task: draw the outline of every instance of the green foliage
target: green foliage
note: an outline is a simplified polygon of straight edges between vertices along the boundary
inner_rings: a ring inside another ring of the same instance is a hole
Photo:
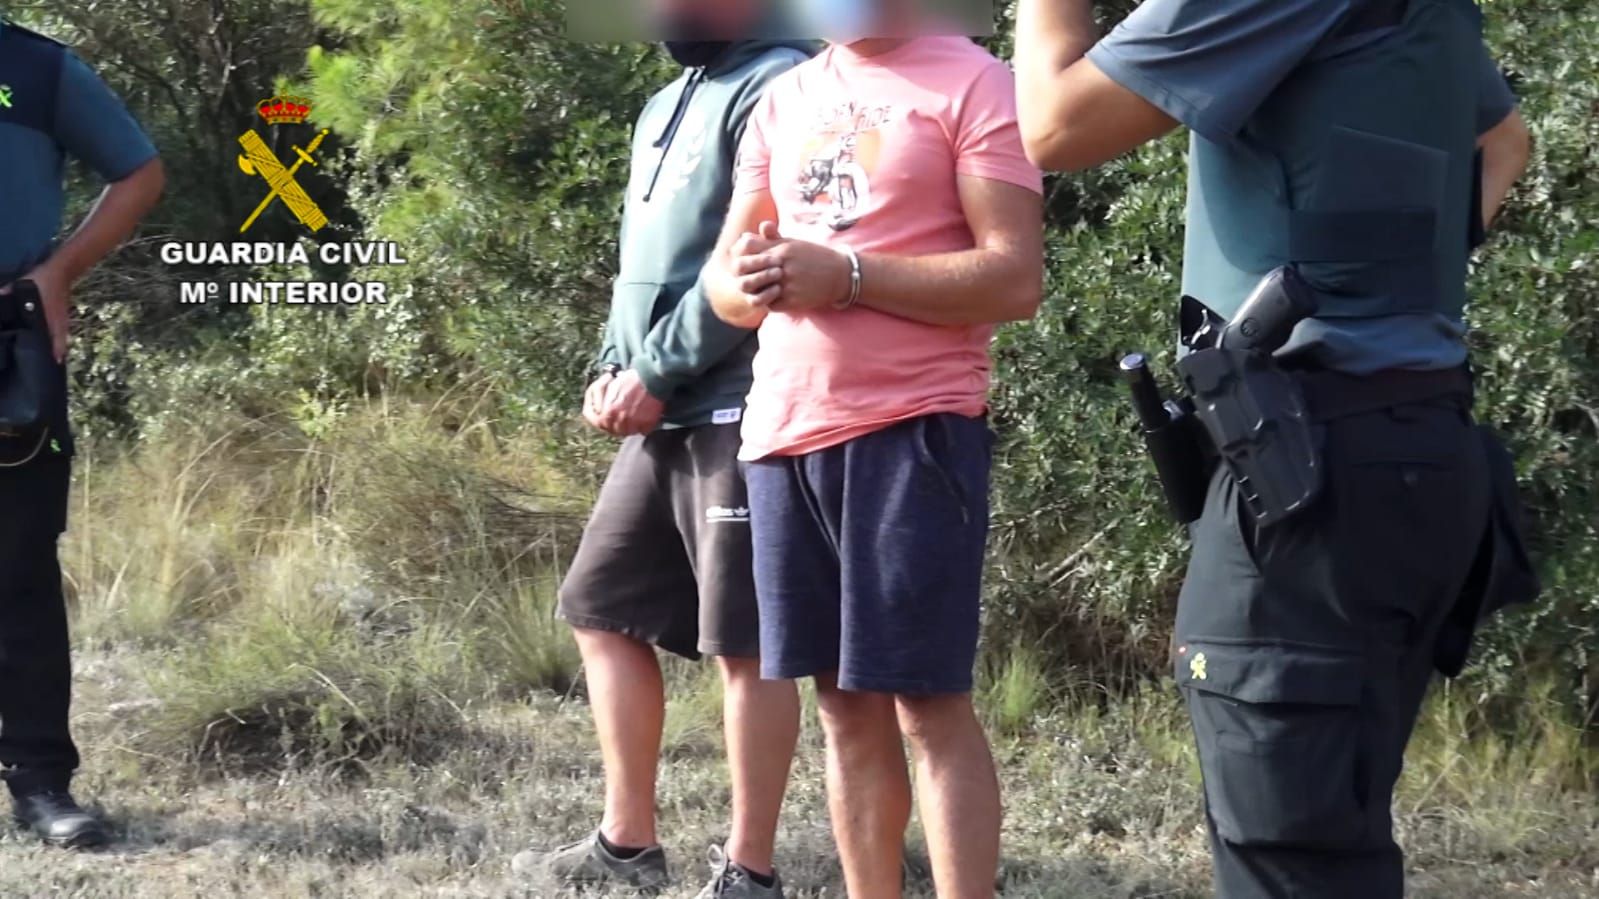
[[[230,148],[241,114],[281,76],[303,87],[346,150],[335,179],[347,193],[351,234],[400,242],[412,265],[382,272],[399,298],[388,307],[325,315],[172,311],[176,305],[97,304],[90,396],[102,418],[152,434],[190,414],[197,396],[257,415],[286,412],[311,436],[333,433],[348,400],[387,393],[480,392],[484,400],[481,440],[494,444],[530,429],[545,444],[571,419],[607,304],[632,117],[669,68],[649,48],[578,45],[565,39],[557,0],[412,0],[402,5],[346,0],[238,0],[210,4],[211,14],[171,17],[153,0],[52,11],[46,23],[65,24],[156,131],[180,179],[155,229],[215,239],[238,217]],[[1088,175],[1051,179],[1048,208],[1049,300],[1037,321],[1003,329],[996,342],[995,425],[1002,438],[995,478],[995,548],[988,611],[990,645],[1000,657],[1024,634],[1051,678],[1123,686],[1159,674],[1187,545],[1165,517],[1114,374],[1117,357],[1138,348],[1171,362],[1182,233],[1184,141],[1177,135]],[[1532,667],[1548,671],[1577,703],[1599,699],[1599,597],[1599,227],[1599,8],[1583,0],[1485,2],[1490,43],[1514,79],[1539,146],[1532,169],[1477,263],[1470,315],[1484,418],[1502,428],[1517,451],[1549,591],[1540,607],[1508,615],[1491,628],[1468,689],[1499,688]],[[87,289],[95,299],[128,292],[158,297],[171,276],[133,256]],[[1019,714],[1031,705],[1031,667],[995,670]],[[561,457],[588,475],[595,444],[565,441]],[[1136,4],[1123,1],[1101,7],[1107,25]],[[991,47],[1008,51],[1008,11]]]
[[[1115,358],[1132,349],[1157,350],[1169,372],[1181,256],[1184,144],[1179,136],[1088,175],[1054,180],[1050,201],[1050,300],[1035,323],[1004,330],[997,344],[996,416],[1004,444],[995,490],[1000,553],[992,618],[1026,633],[1049,633],[1066,661],[1091,664],[1105,681],[1159,670],[1186,544],[1165,519],[1113,375]],[[1539,149],[1527,180],[1519,187],[1475,270],[1469,316],[1480,389],[1479,414],[1507,434],[1518,456],[1548,590],[1539,606],[1502,616],[1487,632],[1472,676],[1475,687],[1500,689],[1532,668],[1554,671],[1577,703],[1599,701],[1599,660],[1592,655],[1599,615],[1599,377],[1599,252],[1599,184],[1593,148],[1599,145],[1599,12],[1590,3],[1501,1],[1485,4],[1490,42],[1521,95]]]
[[[258,123],[255,104],[274,93],[279,76],[299,70],[315,34],[305,0],[216,0],[204,4],[145,0],[121,0],[115,3],[69,3],[22,0],[6,5],[19,20],[73,45],[128,105],[162,151],[168,175],[167,195],[132,245],[79,284],[76,293],[79,318],[74,370],[79,429],[90,434],[133,435],[152,412],[148,396],[163,393],[165,370],[221,344],[225,349],[208,357],[210,365],[196,394],[215,397],[217,385],[251,353],[239,334],[251,326],[250,312],[223,306],[179,306],[178,282],[189,279],[240,278],[248,273],[207,268],[195,271],[163,265],[153,247],[163,240],[212,241],[232,237],[261,196],[245,186],[236,164],[239,134]],[[249,236],[257,240],[294,240],[293,220],[266,215]],[[95,179],[75,173],[72,208],[80,213],[102,187]]]
[[[1521,96],[1537,147],[1533,164],[1477,270],[1470,316],[1485,417],[1499,425],[1512,440],[1537,527],[1537,553],[1543,563],[1547,593],[1538,607],[1509,617],[1493,630],[1484,668],[1498,684],[1530,667],[1554,662],[1573,693],[1599,703],[1599,658],[1592,655],[1599,630],[1599,372],[1599,170],[1595,166],[1599,127],[1599,9],[1578,0],[1542,3],[1498,1],[1486,5],[1491,39]]]
[[[979,681],[980,704],[994,731],[1007,735],[1024,733],[1056,698],[1039,653],[1025,644],[1019,643],[1001,652],[988,653],[988,665]]]
[[[314,49],[310,56],[310,91],[331,128],[352,137],[358,162],[382,188],[359,199],[370,234],[401,242],[415,264],[402,275],[418,306],[410,326],[434,336],[453,363],[491,374],[507,412],[516,417],[569,415],[603,323],[614,264],[616,228],[633,118],[663,69],[648,49],[578,45],[565,38],[562,5],[546,0],[412,3],[405,15],[379,11],[361,0],[319,0],[313,5],[318,21],[341,40],[344,49]]]

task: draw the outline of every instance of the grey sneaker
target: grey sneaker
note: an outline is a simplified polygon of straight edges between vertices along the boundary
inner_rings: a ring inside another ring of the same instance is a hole
[[[709,853],[709,859],[713,872],[711,880],[698,895],[697,899],[783,899],[784,895],[780,878],[774,873],[772,887],[763,886],[754,881],[746,870],[730,861],[721,846],[713,846]]]
[[[601,844],[597,831],[582,840],[552,851],[528,850],[517,854],[512,861],[512,872],[524,878],[544,876],[569,885],[589,885],[603,883],[615,883],[641,890],[658,890],[668,885],[670,881],[665,852],[660,846],[652,847],[631,858],[621,859],[613,855]]]

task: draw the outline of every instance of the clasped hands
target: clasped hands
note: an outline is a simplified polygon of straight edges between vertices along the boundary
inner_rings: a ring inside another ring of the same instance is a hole
[[[733,246],[727,272],[739,297],[753,310],[795,312],[831,307],[850,297],[852,273],[849,257],[824,245],[782,237],[775,222],[763,222],[756,231],[743,234]],[[585,394],[583,418],[596,428],[619,437],[650,433],[659,425],[664,411],[664,401],[650,394],[635,371],[605,372],[590,385]]]
[[[650,433],[659,425],[664,414],[664,401],[649,393],[635,370],[605,371],[589,386],[585,394],[583,417],[593,427],[617,437],[624,437]]]
[[[775,222],[762,222],[757,232],[747,232],[734,243],[728,268],[739,296],[754,310],[796,312],[832,307],[847,299],[851,291],[852,269],[848,257],[836,250],[820,244],[782,237]]]

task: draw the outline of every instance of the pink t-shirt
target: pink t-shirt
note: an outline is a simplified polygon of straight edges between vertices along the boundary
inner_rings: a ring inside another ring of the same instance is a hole
[[[925,37],[869,58],[837,44],[773,81],[753,113],[740,152],[736,189],[740,194],[771,190],[783,236],[871,253],[917,256],[963,251],[976,246],[957,192],[956,175],[994,179],[1042,192],[1042,175],[1026,158],[1017,126],[1013,75],[1003,63],[965,37]],[[742,433],[744,459],[803,454],[830,447],[906,419],[944,412],[976,417],[986,411],[992,326],[951,327],[926,324],[859,306],[845,311],[773,312],[763,321]]]

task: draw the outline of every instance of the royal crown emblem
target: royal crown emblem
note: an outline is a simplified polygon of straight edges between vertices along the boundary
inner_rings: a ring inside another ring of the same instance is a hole
[[[270,125],[294,124],[304,124],[311,111],[310,101],[306,98],[290,96],[275,96],[261,102],[257,108],[258,114]]]

